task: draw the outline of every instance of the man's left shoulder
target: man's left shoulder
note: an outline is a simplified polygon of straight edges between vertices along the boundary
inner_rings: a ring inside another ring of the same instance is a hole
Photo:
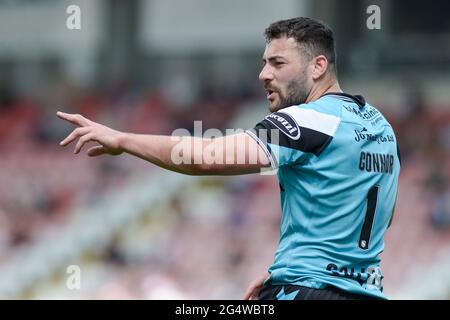
[[[308,129],[330,136],[334,135],[341,121],[340,112],[334,112],[326,106],[322,106],[321,103],[312,102],[305,104],[291,106],[283,109],[271,116],[282,122],[291,124],[295,127],[299,127],[303,133],[305,129]]]
[[[342,103],[341,101],[334,99],[327,99],[327,97],[323,97],[311,102],[302,104],[297,107],[299,107],[305,110],[313,110],[320,113],[336,117],[341,117],[342,111],[341,112]]]

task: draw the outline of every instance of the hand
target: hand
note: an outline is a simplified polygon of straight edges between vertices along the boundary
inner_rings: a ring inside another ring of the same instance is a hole
[[[65,146],[69,144],[73,141],[79,138],[74,150],[74,154],[78,154],[81,150],[84,144],[90,141],[94,141],[98,143],[98,145],[91,147],[87,152],[89,156],[98,156],[103,154],[118,155],[123,152],[119,145],[119,139],[123,133],[112,129],[108,127],[92,121],[78,114],[70,114],[57,111],[57,116],[62,119],[79,126],[69,134],[64,140],[60,142],[60,146]]]
[[[270,275],[269,273],[265,272],[264,274],[258,277],[258,278],[251,282],[246,291],[244,295],[244,300],[257,300],[258,298],[259,293],[265,281]]]

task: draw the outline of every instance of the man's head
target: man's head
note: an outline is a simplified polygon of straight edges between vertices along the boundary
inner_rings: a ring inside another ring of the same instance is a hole
[[[336,58],[333,31],[327,26],[315,19],[301,17],[272,23],[265,31],[266,47],[263,57],[264,66],[259,76],[262,83],[267,92],[267,97],[270,111],[273,112],[292,105],[304,103],[309,95],[313,85],[328,77],[336,77]]]

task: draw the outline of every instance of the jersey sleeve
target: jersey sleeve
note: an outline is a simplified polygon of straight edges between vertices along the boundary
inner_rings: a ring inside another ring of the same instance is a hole
[[[274,168],[289,165],[294,165],[301,164],[306,157],[312,155],[318,157],[329,144],[335,134],[340,122],[340,118],[336,116],[297,106],[292,106],[268,115],[253,128],[245,131],[262,146]]]

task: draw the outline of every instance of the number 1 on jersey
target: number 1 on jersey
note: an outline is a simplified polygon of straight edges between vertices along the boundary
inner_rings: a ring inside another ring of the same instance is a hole
[[[367,208],[366,213],[361,232],[359,240],[359,248],[366,250],[369,248],[369,243],[371,235],[373,224],[376,209],[377,205],[377,201],[379,186],[376,185],[369,189],[367,197]]]

